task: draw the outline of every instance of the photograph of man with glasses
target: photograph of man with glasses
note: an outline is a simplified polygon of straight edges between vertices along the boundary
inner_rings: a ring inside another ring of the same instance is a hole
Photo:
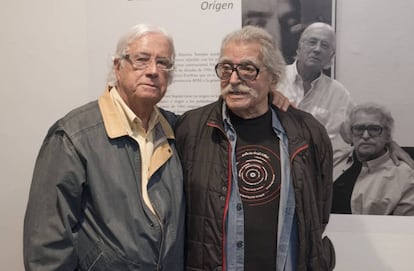
[[[390,157],[389,146],[393,140],[392,135],[395,121],[389,111],[382,106],[371,103],[357,105],[352,109],[344,126],[344,131],[349,137],[352,143],[352,148],[347,156],[334,167],[334,175],[332,213],[345,214],[390,215],[414,215],[414,171],[409,165],[402,161],[397,166]]]

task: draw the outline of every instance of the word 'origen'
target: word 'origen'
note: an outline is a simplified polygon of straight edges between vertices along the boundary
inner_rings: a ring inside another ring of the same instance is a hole
[[[214,10],[217,12],[221,11],[222,10],[226,10],[233,9],[234,4],[231,2],[218,2],[216,1],[212,2],[205,1],[201,2],[201,10]]]

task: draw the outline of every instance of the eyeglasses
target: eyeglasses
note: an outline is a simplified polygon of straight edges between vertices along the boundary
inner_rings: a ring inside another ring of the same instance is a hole
[[[128,54],[124,55],[122,55],[121,58],[126,60],[137,70],[143,70],[147,68],[151,63],[151,57],[146,55],[140,55],[132,56],[132,57]],[[172,71],[174,68],[173,64],[170,60],[166,59],[160,58],[159,59],[155,58],[156,67],[161,70],[168,71]]]
[[[353,125],[351,128],[352,135],[355,136],[362,136],[364,133],[366,129],[370,137],[376,137],[381,135],[383,131],[383,127],[378,125]]]
[[[321,40],[319,40],[314,38],[311,38],[303,40],[303,42],[306,46],[310,47],[314,47],[315,46],[320,42],[320,47],[325,50],[331,49],[330,48],[331,46],[329,42]]]
[[[219,63],[215,66],[215,70],[218,77],[219,78],[223,80],[229,80],[232,75],[233,72],[236,71],[237,75],[241,80],[246,81],[252,81],[256,79],[260,71],[259,68],[252,64],[235,64],[223,63]]]

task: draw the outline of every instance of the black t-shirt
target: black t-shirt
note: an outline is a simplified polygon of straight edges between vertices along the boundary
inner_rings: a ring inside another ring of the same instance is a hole
[[[278,214],[280,195],[281,172],[279,140],[272,128],[271,121],[271,112],[270,110],[265,114],[255,119],[241,119],[230,112],[230,117],[237,134],[236,158],[237,164],[239,192],[242,200],[244,209],[245,261],[245,266],[244,270],[249,271],[258,270],[263,271],[270,270],[274,271],[276,263]]]

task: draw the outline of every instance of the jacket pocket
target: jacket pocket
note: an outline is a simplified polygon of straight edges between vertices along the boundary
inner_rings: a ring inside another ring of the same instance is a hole
[[[137,271],[141,269],[139,264],[130,261],[126,259],[108,247],[104,245],[102,241],[97,241],[88,251],[86,255],[80,260],[79,266],[81,271],[112,271],[114,270]]]

